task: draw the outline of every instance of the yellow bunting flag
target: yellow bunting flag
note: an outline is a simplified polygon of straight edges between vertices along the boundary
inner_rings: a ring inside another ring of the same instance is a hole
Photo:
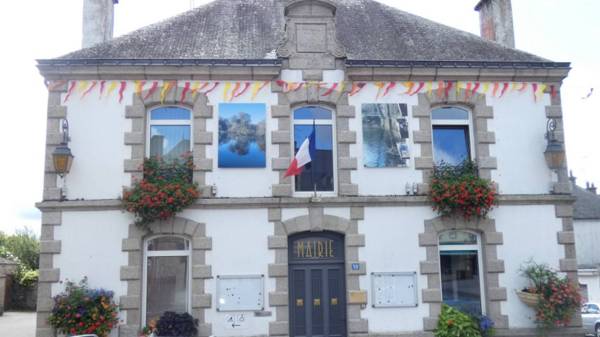
[[[547,85],[545,84],[541,84],[533,83],[532,85],[534,93],[534,101],[538,102],[537,101],[542,98],[547,87]]]
[[[111,81],[107,89],[107,97],[111,95],[112,93],[117,87],[119,83],[116,81]]]
[[[97,81],[92,81],[92,82],[88,89],[83,92],[81,96],[82,99],[86,96],[96,87],[97,83]]]
[[[458,98],[460,94],[460,91],[463,87],[464,89],[464,83],[460,81],[457,81],[456,83],[455,90],[456,98]]]
[[[175,84],[171,81],[167,81],[163,83],[163,87],[160,93],[160,98],[161,104],[164,104],[164,102],[166,98],[166,96]]]
[[[377,99],[381,96],[381,92],[383,89],[385,85],[385,83],[383,82],[375,82],[375,84],[374,84],[378,89],[377,96],[376,94],[376,99]]]
[[[261,90],[271,82],[269,81],[268,81],[261,82],[255,82],[251,93],[251,100],[254,101]]]
[[[512,93],[512,91],[517,91],[518,85],[516,82],[512,82],[511,85],[510,89]]]
[[[340,85],[337,90],[338,92],[343,93],[346,87],[346,83],[347,82],[343,81],[339,83],[341,84]]]
[[[77,92],[79,92],[84,93],[88,86],[88,81],[84,81],[86,80],[82,81],[79,81],[77,88]]]
[[[489,90],[490,84],[490,82],[484,82],[482,88],[482,92],[483,94],[487,94]]]
[[[426,82],[426,91],[428,96],[431,97],[433,88],[433,83],[431,81],[427,81],[429,82]]]
[[[223,88],[223,100],[226,101],[228,100],[229,93],[230,87],[231,89],[231,84],[230,82],[226,82]]]
[[[194,99],[195,98],[200,87],[202,83],[198,81],[194,81],[191,86],[190,89],[190,94],[192,95],[192,99]]]

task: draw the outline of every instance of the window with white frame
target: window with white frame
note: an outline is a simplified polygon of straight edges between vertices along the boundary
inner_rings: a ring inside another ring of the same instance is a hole
[[[440,107],[431,111],[432,130],[433,152],[434,161],[437,166],[443,163],[451,165],[458,165],[467,160],[471,160],[473,156],[473,139],[472,134],[471,119],[469,111],[458,107]]]
[[[192,133],[191,126],[191,111],[185,108],[174,106],[165,106],[152,109],[149,114],[148,133],[149,140],[147,143],[147,152],[149,156],[159,156],[167,160],[177,159],[191,150],[191,137]]]
[[[190,282],[191,266],[190,259],[191,253],[190,240],[180,236],[159,236],[146,239],[144,247],[143,286],[143,307],[142,322],[144,326],[152,320],[157,320],[165,311],[173,311],[179,313],[190,312]]]
[[[469,231],[451,230],[440,233],[439,238],[440,270],[442,289],[442,298],[444,303],[463,311],[476,315],[484,314],[483,286],[482,269],[482,258],[480,240],[478,235]]]
[[[335,187],[334,170],[334,165],[335,157],[334,153],[333,112],[326,108],[315,106],[305,106],[295,110],[293,116],[294,130],[294,153],[297,153],[304,140],[309,139],[310,143],[309,148],[311,162],[304,166],[301,173],[295,177],[295,192],[334,192]]]

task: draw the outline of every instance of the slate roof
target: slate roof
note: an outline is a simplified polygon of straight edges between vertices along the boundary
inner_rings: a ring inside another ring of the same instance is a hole
[[[105,43],[65,55],[60,60],[117,60],[140,59],[151,60],[230,59],[237,60],[276,59],[275,50],[284,37],[284,7],[288,0],[217,0],[164,21],[138,30]],[[385,5],[372,0],[330,0],[337,5],[336,23],[338,39],[345,48],[349,60],[445,61],[514,62],[549,62],[548,60],[485,40],[476,35],[461,31]],[[465,13],[465,15],[478,15],[475,13]]]
[[[576,198],[574,205],[574,213],[573,218],[582,220],[585,219],[600,219],[600,196],[588,191],[587,190],[576,185],[574,185],[573,190],[573,194]]]

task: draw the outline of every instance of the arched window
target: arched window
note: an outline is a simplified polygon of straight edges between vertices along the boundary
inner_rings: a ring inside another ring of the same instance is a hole
[[[442,297],[444,303],[463,311],[476,315],[484,313],[482,266],[482,257],[479,236],[469,231],[453,230],[443,232],[439,236],[440,268],[442,291]]]
[[[452,165],[459,165],[464,161],[473,159],[473,140],[470,114],[467,110],[457,107],[443,107],[434,109],[431,113],[432,123],[433,158],[437,166],[442,163]]]
[[[148,321],[158,319],[165,311],[184,312],[190,312],[191,307],[190,292],[191,272],[190,260],[191,252],[190,241],[184,237],[176,236],[159,236],[146,239],[144,246],[143,287],[143,305],[142,324],[146,325]]]
[[[152,109],[149,114],[147,150],[148,156],[160,156],[168,160],[180,158],[184,154],[191,151],[191,138],[192,134],[191,125],[191,111],[185,108],[174,106],[165,106]]]
[[[335,188],[334,169],[335,158],[334,153],[333,128],[333,114],[331,110],[316,106],[306,106],[294,110],[294,153],[297,153],[300,147],[305,140],[309,139],[310,143],[309,149],[311,160],[303,169],[300,175],[295,176],[295,192],[307,192],[320,191],[333,192]]]

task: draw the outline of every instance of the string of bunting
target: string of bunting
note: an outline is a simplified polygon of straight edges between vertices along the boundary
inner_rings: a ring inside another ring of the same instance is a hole
[[[556,97],[558,93],[556,86],[535,82],[489,82],[467,81],[416,81],[394,82],[348,82],[344,81],[331,83],[317,82],[293,82],[278,80],[273,82],[287,93],[313,87],[318,89],[320,96],[326,97],[336,93],[341,94],[348,88],[348,96],[356,96],[369,85],[373,85],[376,90],[375,100],[395,94],[413,96],[421,93],[430,96],[435,95],[439,98],[448,98],[453,89],[457,99],[468,100],[477,94],[490,94],[496,98],[501,98],[512,92],[522,93],[531,92],[536,103],[548,89],[552,98]],[[148,81],[144,80],[128,81],[84,80],[73,81],[60,80],[47,83],[48,90],[55,90],[66,84],[68,89],[63,102],[67,102],[73,95],[79,95],[80,99],[86,98],[90,93],[97,91],[100,99],[111,96],[116,90],[119,103],[123,100],[125,91],[132,85],[135,94],[145,100],[158,91],[161,103],[165,102],[167,96],[173,89],[182,88],[178,101],[183,102],[189,97],[195,98],[198,94],[207,95],[221,87],[223,101],[232,101],[249,93],[250,100],[254,101],[260,92],[272,82],[270,81],[221,82],[215,81]]]

